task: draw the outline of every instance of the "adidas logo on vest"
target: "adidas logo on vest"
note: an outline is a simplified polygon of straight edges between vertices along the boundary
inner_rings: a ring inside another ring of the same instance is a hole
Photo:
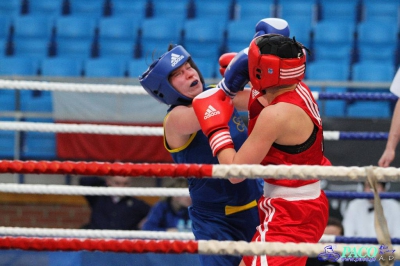
[[[173,53],[171,55],[171,66],[173,67],[183,59],[185,57],[182,55],[180,55]]]
[[[213,116],[221,114],[220,113],[220,111],[216,110],[213,106],[209,105],[204,115],[204,120],[205,120]]]

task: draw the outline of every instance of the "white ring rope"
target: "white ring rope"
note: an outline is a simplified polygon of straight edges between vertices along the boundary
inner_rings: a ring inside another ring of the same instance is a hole
[[[119,85],[101,84],[77,83],[58,82],[50,81],[36,81],[18,80],[0,79],[0,88],[9,89],[32,90],[59,91],[77,92],[100,93],[125,94],[147,94],[141,86],[137,85]],[[309,86],[320,86],[324,87],[329,85],[337,87],[364,88],[373,89],[377,88],[382,89],[387,89],[390,87],[390,83],[386,82],[343,82],[331,81],[327,82],[317,81],[308,81]],[[315,99],[319,99],[319,92],[313,91],[312,93]],[[218,83],[218,81],[213,81],[213,83]]]
[[[76,238],[92,238],[115,239],[119,238],[124,239],[166,239],[173,240],[171,239],[182,240],[194,240],[194,235],[190,232],[175,232],[153,231],[125,230],[102,230],[98,229],[94,230],[82,229],[69,229],[47,228],[35,228],[13,227],[6,227],[0,226],[0,235],[9,236],[20,236],[43,237],[53,237]]]
[[[50,123],[28,122],[14,122],[0,121],[0,130],[29,131],[45,132],[68,133],[100,134],[121,135],[134,135],[157,136],[163,136],[163,127],[153,127],[131,126],[102,125],[84,124],[76,124]]]
[[[12,89],[29,90],[59,91],[77,92],[98,93],[126,94],[138,94],[147,95],[146,91],[140,86],[136,85],[121,85],[99,84],[72,83],[55,82],[39,81],[30,81],[12,80],[8,80],[0,79],[0,88]]]
[[[326,244],[319,243],[317,244],[309,243],[292,243],[270,242],[258,242],[232,241],[200,240],[198,243],[199,254],[219,254],[242,255],[264,255],[264,254],[272,256],[299,256],[316,257],[325,250]],[[363,250],[361,255],[366,256],[367,249],[361,244],[335,244],[335,251],[341,254],[345,253],[349,253],[349,246],[357,250]],[[393,247],[394,251],[394,259],[399,260],[400,255],[399,244]]]
[[[224,165],[213,165],[212,170],[212,178],[228,178],[232,177],[256,179],[261,178],[290,179],[308,180],[312,179],[342,181],[365,181],[367,177],[367,174],[372,174],[379,182],[396,182],[400,181],[400,169],[393,167],[376,167],[372,166],[362,167],[353,166],[349,167],[344,166],[296,165]]]
[[[45,132],[66,133],[100,134],[121,135],[133,135],[156,136],[163,136],[163,127],[130,126],[105,125],[99,124],[80,124],[58,123],[25,122],[16,122],[0,121],[0,130],[27,131]],[[324,131],[324,140],[339,140],[340,131]]]
[[[0,226],[0,235],[7,236],[20,236],[43,237],[54,237],[77,238],[94,238],[115,239],[119,238],[130,239],[158,239],[193,240],[195,238],[192,232],[177,232],[155,231],[133,230],[123,230],[77,229],[49,228],[38,228],[16,227],[10,227]],[[324,234],[319,241],[319,243],[335,243],[336,236]]]
[[[161,188],[139,187],[131,187],[127,188],[117,187],[93,187],[85,186],[63,185],[52,185],[28,184],[0,183],[0,192],[7,193],[43,194],[68,195],[90,195],[97,196],[101,195],[114,196],[159,196],[163,197],[174,196],[190,196],[188,188]]]

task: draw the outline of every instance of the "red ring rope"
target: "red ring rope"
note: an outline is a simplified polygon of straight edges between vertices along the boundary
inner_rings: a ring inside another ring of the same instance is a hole
[[[57,161],[31,161],[9,160],[0,160],[0,173],[17,173],[32,174],[32,173],[57,174],[97,175],[100,176],[109,175],[132,176],[180,177],[195,177],[199,178],[212,176],[212,165],[180,164],[140,164],[126,163],[80,162],[67,161],[63,162]]]
[[[198,253],[198,242],[191,240],[184,241],[170,240],[116,240],[112,239],[106,240],[69,238],[38,238],[16,237],[0,237],[0,249],[17,249],[26,250],[49,251],[80,251],[84,250],[91,251],[116,252],[135,253],[146,253],[150,252],[159,253],[169,253],[173,254],[188,253]]]

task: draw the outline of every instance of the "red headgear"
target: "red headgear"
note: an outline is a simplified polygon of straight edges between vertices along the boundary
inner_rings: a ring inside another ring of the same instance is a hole
[[[294,39],[289,38],[281,35],[273,34],[266,34],[253,39],[249,47],[248,55],[249,61],[249,73],[252,86],[258,91],[262,91],[269,88],[284,85],[289,85],[298,83],[304,78],[305,70],[306,57],[304,53],[305,47]]]

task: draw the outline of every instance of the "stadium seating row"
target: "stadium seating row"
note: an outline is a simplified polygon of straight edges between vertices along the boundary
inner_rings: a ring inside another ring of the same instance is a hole
[[[271,16],[283,17],[287,19],[300,17],[311,23],[321,20],[344,20],[349,23],[356,23],[368,19],[378,19],[398,23],[399,17],[398,11],[399,2],[395,0],[382,1],[376,0],[356,0],[352,1],[340,0],[336,1],[326,0],[224,0],[215,1],[211,0],[175,0],[172,5],[170,1],[162,0],[87,0],[83,1],[79,0],[9,0],[0,2],[0,13],[9,15],[32,14],[44,14],[48,16],[81,15],[98,18],[106,16],[124,16],[145,18],[162,16],[169,17],[179,20],[198,17],[214,17],[218,16],[220,20],[233,20],[252,17],[257,18]]]
[[[2,56],[27,56],[38,59],[53,57],[74,57],[82,59],[95,58],[106,58],[110,57],[127,60],[138,58],[145,58],[149,60],[162,54],[170,43],[183,44],[196,60],[217,62],[219,55],[224,52],[241,50],[249,44],[254,32],[254,26],[257,21],[247,20],[236,20],[225,24],[216,19],[194,19],[186,20],[182,23],[171,19],[157,18],[138,20],[126,17],[109,17],[96,20],[92,18],[70,16],[53,19],[48,17],[36,15],[27,15],[10,18],[0,15],[0,44],[3,48]],[[356,25],[350,25],[342,21],[321,21],[308,27],[300,21],[291,20],[290,25],[292,34],[299,41],[309,47],[312,53],[309,57],[309,62],[323,60],[335,60],[347,67],[356,62],[368,60],[381,60],[390,62],[396,67],[399,62],[398,48],[399,44],[399,27],[389,22],[364,21]],[[205,75],[208,79],[217,77],[215,63],[209,63]]]

